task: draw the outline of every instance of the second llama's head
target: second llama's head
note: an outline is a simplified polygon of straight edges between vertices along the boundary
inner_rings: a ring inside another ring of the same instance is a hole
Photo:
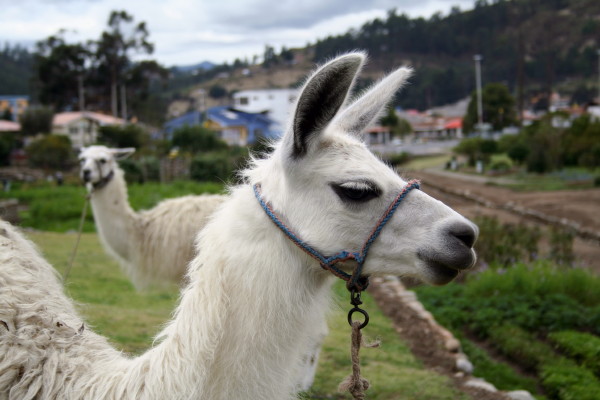
[[[365,144],[363,136],[368,127],[376,121],[412,72],[410,68],[399,68],[366,91],[354,98],[350,94],[357,75],[364,63],[365,55],[361,53],[351,53],[335,59],[319,68],[307,80],[298,98],[285,134],[268,159],[256,160],[256,167],[247,171],[247,179],[252,184],[260,184],[264,198],[298,236],[322,255],[331,256],[342,251],[356,252],[365,246],[366,240],[392,203],[407,186],[407,182],[371,152]],[[418,190],[412,190],[404,199],[370,247],[363,269],[365,275],[389,274],[414,276],[432,284],[444,284],[456,277],[458,273],[474,264],[475,254],[472,248],[478,233],[476,226],[447,206]],[[339,267],[347,272],[351,271],[352,263]]]
[[[102,188],[111,180],[118,166],[117,161],[128,157],[135,152],[135,148],[124,148],[120,149],[114,148],[110,148],[100,145],[95,145],[84,148],[82,148],[79,155],[80,169],[80,177],[85,185],[87,186],[89,191]]]

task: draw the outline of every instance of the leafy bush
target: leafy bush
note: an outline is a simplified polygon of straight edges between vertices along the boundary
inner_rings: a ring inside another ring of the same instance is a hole
[[[190,168],[190,177],[195,180],[203,181],[226,182],[235,179],[235,173],[243,167],[247,159],[247,149],[233,147],[228,150],[230,151],[211,152],[197,155],[192,161]]]
[[[596,375],[600,376],[600,337],[592,335],[588,333],[569,330],[567,331],[553,332],[548,335],[548,339],[559,349],[564,353],[578,362],[585,367],[593,371]]]
[[[50,169],[64,169],[68,168],[73,164],[74,156],[72,149],[71,142],[68,136],[62,135],[47,135],[32,142],[26,149],[30,164],[35,167]]]
[[[195,180],[202,181],[227,181],[232,177],[234,168],[230,160],[229,155],[223,152],[212,152],[210,153],[200,154],[193,159],[190,168],[190,177]]]
[[[30,136],[34,136],[38,134],[49,134],[52,130],[52,123],[54,115],[54,111],[48,107],[33,106],[27,108],[19,118],[21,126],[21,131],[23,135]]]
[[[195,154],[202,152],[208,152],[227,149],[227,144],[219,138],[216,132],[201,126],[183,126],[173,132],[172,145],[178,147],[183,150]]]
[[[119,162],[120,168],[124,171],[125,175],[125,180],[129,183],[143,183],[144,181],[143,173],[139,163],[132,159],[124,159]]]

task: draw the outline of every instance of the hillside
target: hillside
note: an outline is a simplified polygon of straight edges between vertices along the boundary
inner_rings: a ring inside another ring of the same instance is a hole
[[[376,19],[344,34],[321,39],[308,48],[293,50],[295,58],[301,61],[293,68],[283,63],[271,62],[268,69],[252,66],[252,76],[242,76],[240,72],[245,66],[232,70],[230,79],[210,79],[197,86],[207,89],[215,85],[224,86],[229,92],[249,88],[288,87],[309,71],[313,61],[320,62],[342,52],[358,49],[368,50],[370,61],[365,72],[367,77],[376,78],[396,65],[405,64],[415,66],[416,74],[397,102],[401,106],[422,109],[454,102],[470,95],[475,86],[473,55],[483,54],[482,75],[483,83],[500,82],[508,85],[522,107],[546,108],[549,94],[556,90],[580,104],[592,101],[597,92],[598,66],[597,50],[600,46],[600,3],[596,0],[477,0],[472,10],[462,11],[456,8],[447,16],[437,14],[428,19],[421,18],[411,19],[398,10],[390,10],[386,19]],[[358,84],[368,84],[368,79]]]

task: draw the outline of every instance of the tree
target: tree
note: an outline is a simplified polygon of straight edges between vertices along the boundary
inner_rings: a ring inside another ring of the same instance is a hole
[[[109,78],[108,83],[110,87],[111,105],[112,115],[117,116],[118,112],[117,108],[118,104],[118,93],[119,85],[124,85],[126,72],[130,64],[130,54],[142,52],[150,55],[154,49],[154,45],[147,40],[149,35],[145,22],[141,22],[134,26],[133,17],[125,11],[113,11],[110,15],[108,23],[110,29],[102,33],[100,40],[95,43],[96,48],[95,55],[96,59],[99,64],[98,69],[106,72]],[[123,109],[125,100],[123,95],[121,101]],[[122,89],[124,94],[126,89]]]
[[[52,109],[48,107],[28,107],[20,117],[21,131],[25,136],[34,136],[40,134],[47,134],[51,132],[54,113]]]
[[[68,44],[63,37],[65,31],[61,30],[57,34],[38,42],[35,60],[36,82],[37,93],[41,103],[51,105],[58,110],[78,108],[83,108],[83,84],[85,76],[85,65],[89,55],[89,51],[83,44]]]
[[[12,113],[10,109],[11,108],[6,108],[2,113],[0,116],[0,120],[3,120],[12,121]]]
[[[390,128],[390,131],[393,136],[398,136],[403,137],[407,134],[412,133],[412,127],[408,121],[402,118],[399,118],[393,108],[389,108],[387,114],[383,116],[380,120],[380,125]]]
[[[468,164],[473,167],[478,159],[487,162],[490,160],[492,154],[498,153],[498,147],[496,141],[489,139],[483,139],[478,137],[464,139],[453,149],[456,153],[465,155],[468,159]]]
[[[214,99],[220,99],[227,96],[227,89],[221,85],[215,84],[210,87],[209,92],[209,96]]]
[[[505,85],[500,83],[491,83],[484,86],[482,92],[482,100],[483,122],[492,124],[493,130],[498,131],[505,127],[518,124],[514,99]],[[478,122],[477,105],[477,94],[475,90],[472,94],[467,110],[467,114],[463,117],[463,128],[466,133],[474,132]]]

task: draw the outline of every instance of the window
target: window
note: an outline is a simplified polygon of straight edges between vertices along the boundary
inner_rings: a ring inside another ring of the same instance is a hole
[[[247,105],[249,104],[249,100],[248,97],[240,97],[239,100],[239,104],[242,105]]]

